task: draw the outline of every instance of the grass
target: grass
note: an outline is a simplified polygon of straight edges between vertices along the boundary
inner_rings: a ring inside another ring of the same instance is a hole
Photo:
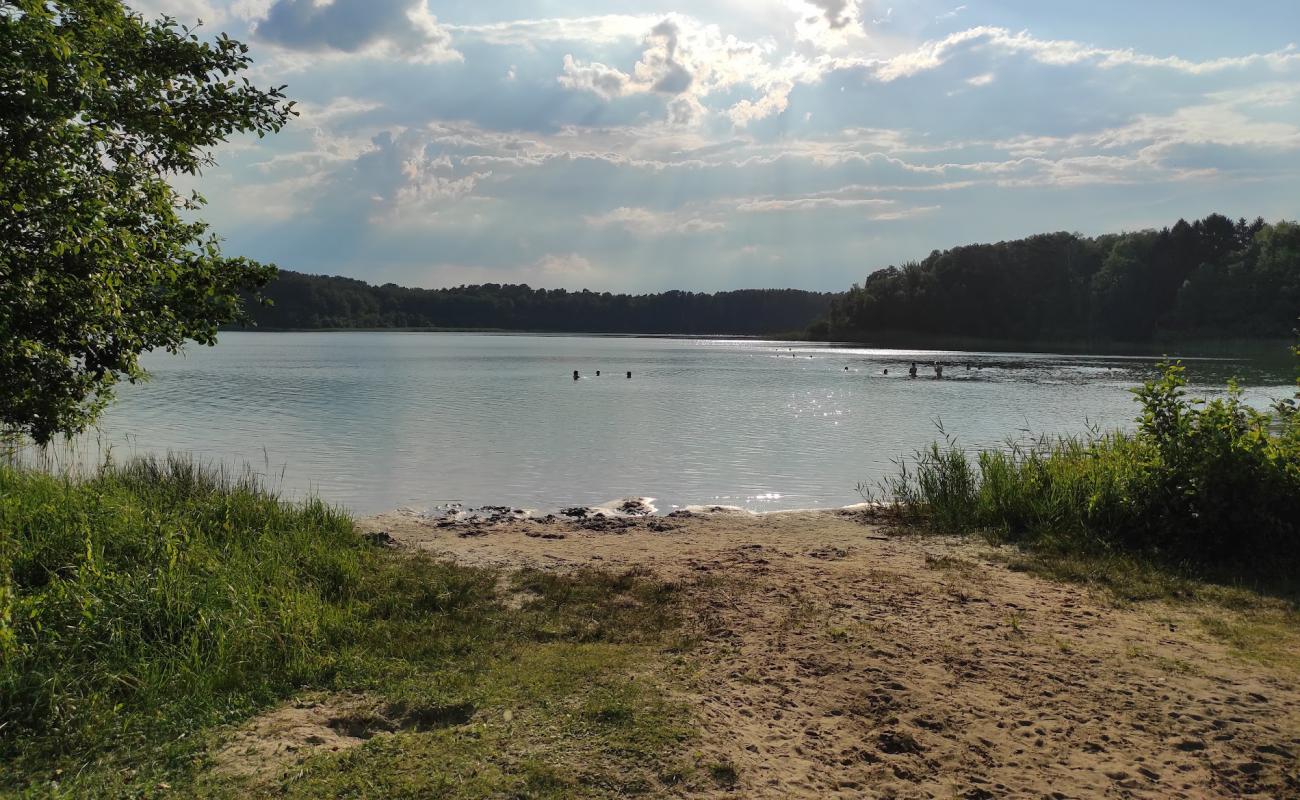
[[[1300,615],[1291,610],[1267,610],[1206,613],[1199,617],[1198,622],[1206,633],[1228,645],[1230,652],[1239,657],[1296,674],[1300,674]]]
[[[1211,611],[1200,618],[1203,630],[1241,657],[1300,672],[1300,552],[1300,408],[1295,401],[1279,402],[1271,416],[1246,407],[1234,385],[1224,398],[1207,401],[1185,397],[1181,366],[1164,364],[1164,376],[1134,391],[1141,406],[1137,430],[1032,440],[971,455],[950,439],[920,452],[880,488],[900,520],[915,529],[981,535],[997,547],[989,555],[1014,569],[1093,587],[1118,604],[1171,600]],[[929,557],[927,567],[968,578],[959,559]]]
[[[643,793],[665,781],[710,781],[710,776],[683,756],[693,736],[689,718],[670,690],[674,655],[690,647],[675,587],[643,574],[521,572],[510,577],[374,547],[357,536],[347,515],[320,502],[283,503],[252,480],[174,459],[105,467],[98,475],[79,480],[0,466],[0,722],[0,795],[30,797],[601,797]],[[319,754],[276,780],[249,780],[213,771],[214,752],[230,727],[296,696],[363,696],[422,723],[406,726],[346,752]]]
[[[1185,397],[1182,367],[1166,364],[1163,377],[1134,391],[1141,407],[1137,431],[1040,438],[970,455],[949,438],[945,447],[935,443],[907,463],[881,489],[907,521],[947,533],[981,532],[992,541],[1019,544],[1063,576],[1110,582],[1119,593],[1143,594],[1143,582],[1156,576],[1159,591],[1176,591],[1177,576],[1209,578],[1296,597],[1300,570],[1300,407],[1293,401],[1279,402],[1272,417],[1246,406],[1234,385],[1224,397],[1208,401]]]

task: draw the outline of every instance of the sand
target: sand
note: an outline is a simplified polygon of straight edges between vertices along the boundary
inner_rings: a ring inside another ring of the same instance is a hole
[[[984,545],[941,538],[887,535],[859,512],[803,512],[757,516],[735,512],[674,517],[447,522],[399,512],[363,521],[365,531],[386,531],[397,547],[423,550],[470,565],[570,570],[583,567],[644,568],[684,586],[701,640],[688,686],[704,759],[736,765],[740,785],[717,796],[768,798],[862,798],[1300,797],[1300,691],[1295,674],[1241,659],[1204,632],[1191,609],[1161,603],[1120,609],[1079,586],[1054,583],[1006,568]]]

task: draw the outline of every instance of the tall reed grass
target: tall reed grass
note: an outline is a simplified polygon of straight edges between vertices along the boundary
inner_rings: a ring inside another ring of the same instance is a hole
[[[355,533],[348,515],[320,501],[283,503],[250,474],[231,474],[176,457],[105,467],[86,480],[0,465],[0,761],[22,773],[46,764],[87,769],[103,757],[231,719],[304,686],[327,686],[346,672],[364,672],[370,654],[393,653],[407,623],[424,625],[425,647],[453,651],[457,638],[442,633],[484,625],[491,617],[492,578],[430,563],[417,575],[383,559]]]
[[[947,438],[918,453],[882,485],[884,495],[914,521],[948,532],[982,531],[1004,541],[1068,550],[1134,553],[1164,561],[1292,579],[1300,565],[1300,419],[1293,400],[1278,403],[1271,415],[1247,407],[1234,385],[1225,397],[1207,401],[1186,396],[1182,366],[1163,363],[1163,376],[1134,391],[1141,409],[1136,432],[1091,432],[1083,436],[1047,437],[971,454]]]

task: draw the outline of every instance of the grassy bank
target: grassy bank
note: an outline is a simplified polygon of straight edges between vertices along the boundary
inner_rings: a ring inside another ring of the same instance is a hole
[[[1296,595],[1300,570],[1300,418],[1294,401],[1278,403],[1271,416],[1246,407],[1234,386],[1225,397],[1209,401],[1187,397],[1181,366],[1164,364],[1163,376],[1134,391],[1140,407],[1137,430],[1038,440],[971,455],[950,442],[920,452],[882,487],[909,521],[947,532],[981,532],[997,542],[1010,542],[1061,565],[1062,575],[1087,573],[1125,583],[1121,576],[1153,575],[1146,565],[1166,575],[1201,577]]]
[[[16,796],[446,796],[615,796],[665,782],[696,780],[697,768],[682,756],[692,736],[686,715],[664,692],[672,654],[684,647],[676,589],[637,574],[590,573],[566,577],[525,571],[508,576],[390,551],[358,537],[348,516],[320,502],[285,504],[247,478],[224,476],[182,460],[111,467],[84,481],[0,466],[0,794]],[[347,697],[386,733],[361,748],[312,757],[282,783],[259,782],[216,763],[221,741],[234,725],[291,697]]]

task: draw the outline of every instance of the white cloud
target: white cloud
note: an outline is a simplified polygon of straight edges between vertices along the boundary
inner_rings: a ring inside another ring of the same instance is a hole
[[[543,43],[564,42],[581,43],[587,45],[605,45],[642,38],[650,28],[663,20],[663,16],[643,15],[602,15],[598,16],[540,19],[523,19],[473,25],[447,25],[446,29],[457,38],[477,40],[488,44],[505,47],[527,47]]]
[[[463,60],[462,54],[451,46],[451,36],[430,11],[425,0],[331,0],[325,4],[314,0],[275,0],[253,24],[253,32],[260,40],[291,50],[319,53],[339,53],[372,55],[425,63]]]
[[[760,213],[815,210],[889,206],[895,204],[893,200],[877,198],[859,198],[819,195],[785,199],[762,199],[743,202],[737,206],[736,210],[743,213]]]
[[[634,86],[629,75],[617,69],[598,62],[580,63],[570,55],[565,55],[563,65],[563,73],[558,79],[559,83],[567,88],[582,91],[588,91],[608,100],[616,98],[640,89]]]
[[[591,227],[600,229],[616,227],[638,236],[651,237],[672,234],[695,234],[721,230],[725,227],[723,223],[697,216],[660,212],[638,207],[621,207],[603,214],[584,217],[585,222]]]
[[[871,221],[896,221],[914,218],[920,216],[930,214],[939,210],[941,206],[935,205],[930,206],[921,206],[896,210],[884,211],[868,216]]]
[[[738,127],[784,111],[789,93],[798,79],[811,80],[817,69],[805,59],[793,56],[774,61],[775,45],[771,42],[749,42],[722,33],[720,28],[680,14],[670,14],[652,23],[641,17],[586,18],[574,27],[534,25],[555,35],[578,28],[592,28],[607,33],[614,30],[625,37],[637,25],[643,52],[629,71],[597,61],[584,61],[571,54],[566,54],[558,81],[567,88],[590,92],[608,100],[637,94],[658,93],[673,99],[668,100],[668,120],[680,125],[701,122],[708,112],[706,98],[742,86],[756,92],[757,98],[738,101],[726,113]]]
[[[311,103],[298,103],[294,109],[300,114],[297,122],[314,126],[329,125],[344,119],[359,117],[382,108],[383,104],[376,101],[346,96],[338,96],[324,105],[318,105]]]
[[[927,42],[911,50],[885,60],[864,60],[857,62],[870,68],[877,80],[890,81],[915,75],[942,66],[957,52],[973,48],[986,48],[1007,53],[1026,54],[1043,64],[1064,65],[1090,63],[1102,68],[1125,66],[1167,69],[1193,75],[1200,75],[1257,65],[1264,65],[1277,69],[1300,64],[1300,53],[1292,46],[1273,52],[1195,61],[1175,56],[1160,57],[1139,53],[1130,49],[1113,49],[1092,46],[1069,40],[1038,39],[1025,31],[1013,33],[1003,28],[981,26],[952,34],[940,40]]]
[[[936,245],[1070,227],[1099,233],[1146,199],[1188,215],[1217,208],[1231,214],[1294,215],[1293,189],[1276,188],[1300,171],[1300,55],[1293,48],[1196,60],[1172,50],[1159,57],[1098,42],[1049,39],[996,27],[975,27],[926,41],[906,38],[918,31],[948,30],[983,10],[934,3],[913,7],[833,0],[719,0],[690,6],[691,13],[631,14],[454,24],[471,13],[448,3],[437,19],[414,0],[240,0],[229,6],[214,1],[239,39],[241,19],[251,18],[258,83],[289,83],[303,116],[267,141],[240,138],[219,150],[225,168],[203,177],[214,224],[249,254],[293,266],[371,264],[433,284],[460,277],[614,288],[795,283],[794,264],[818,263],[813,280],[828,289],[860,278],[865,251],[881,263],[923,254]],[[473,10],[475,20],[506,15],[512,6],[487,4]],[[243,225],[274,228],[255,239],[237,239]],[[149,0],[196,9],[206,0]]]

